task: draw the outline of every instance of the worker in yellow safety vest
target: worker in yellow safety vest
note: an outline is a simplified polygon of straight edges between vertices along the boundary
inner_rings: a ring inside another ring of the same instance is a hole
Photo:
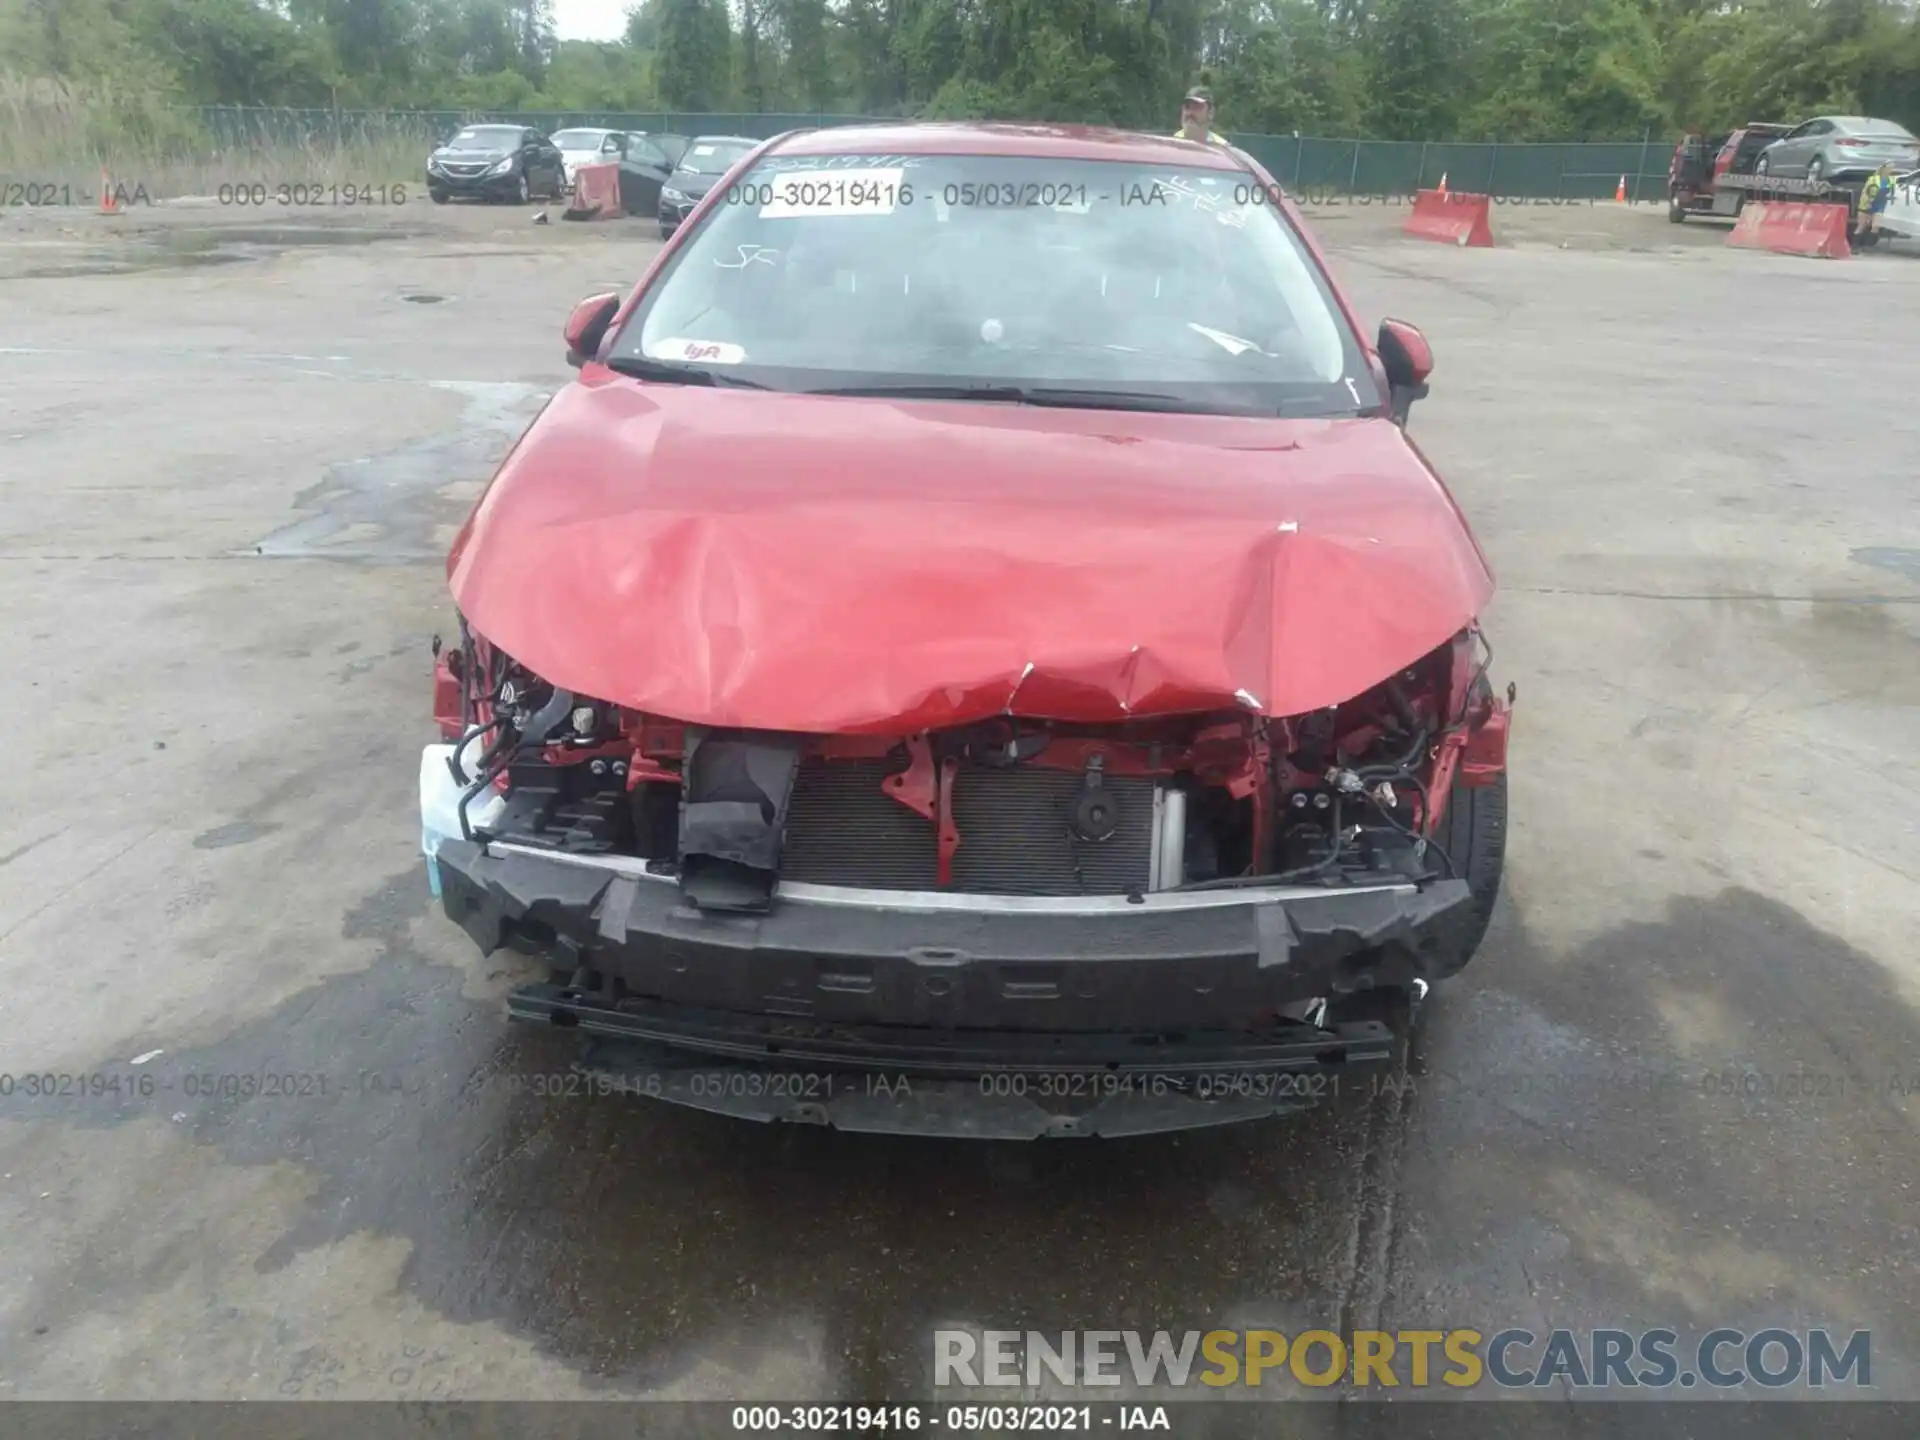
[[[1175,132],[1175,138],[1182,138],[1208,144],[1227,146],[1228,140],[1209,128],[1212,115],[1212,103],[1210,93],[1205,89],[1196,87],[1188,92],[1182,103],[1180,128]]]
[[[1894,175],[1895,167],[1889,162],[1881,165],[1878,171],[1865,181],[1860,194],[1857,233],[1862,235],[1871,234],[1875,228],[1877,217],[1885,211],[1893,196],[1895,185]]]

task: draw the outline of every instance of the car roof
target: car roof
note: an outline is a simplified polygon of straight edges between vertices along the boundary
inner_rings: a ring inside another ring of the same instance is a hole
[[[689,145],[726,143],[733,144],[758,145],[762,143],[761,138],[733,135],[702,135],[694,137]]]
[[[989,122],[936,122],[928,121],[830,127],[799,132],[780,141],[775,149],[783,155],[827,155],[869,153],[917,155],[992,155],[1032,158],[1104,160],[1150,164],[1170,164],[1222,170],[1238,170],[1246,168],[1225,148],[1175,138],[1092,126]]]

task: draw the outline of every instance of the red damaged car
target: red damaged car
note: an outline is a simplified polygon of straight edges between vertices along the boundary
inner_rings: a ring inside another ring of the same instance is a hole
[[[870,1130],[1003,1137],[1131,1134],[1271,1114],[1332,1094],[1339,1077],[1386,1062],[1427,986],[1465,966],[1485,930],[1501,876],[1511,693],[1494,693],[1478,623],[1494,582],[1457,506],[1403,429],[1432,363],[1418,331],[1389,319],[1371,345],[1290,202],[1247,155],[1172,139],[1049,126],[927,124],[806,131],[762,144],[707,196],[629,296],[585,301],[565,329],[578,374],[520,438],[457,538],[448,565],[461,636],[437,661],[438,745],[422,761],[424,844],[445,911],[479,943],[543,956],[551,978],[513,993],[512,1018],[579,1030],[588,1082],[740,1115]]]

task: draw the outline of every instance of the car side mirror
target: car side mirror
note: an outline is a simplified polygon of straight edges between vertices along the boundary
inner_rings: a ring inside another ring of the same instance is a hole
[[[610,292],[589,297],[575,306],[563,330],[568,349],[567,364],[578,369],[595,356],[611,322],[619,310],[621,301],[619,294]]]
[[[1412,402],[1429,393],[1428,379],[1434,367],[1431,350],[1421,330],[1406,322],[1386,318],[1381,322],[1376,347],[1384,367],[1389,386],[1389,410],[1394,423],[1405,426]]]

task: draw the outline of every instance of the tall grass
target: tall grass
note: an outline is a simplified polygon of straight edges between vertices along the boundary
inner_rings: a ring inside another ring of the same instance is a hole
[[[0,72],[0,182],[71,188],[74,193],[96,196],[103,171],[129,194],[141,187],[151,199],[217,195],[223,186],[373,186],[422,182],[426,153],[441,137],[429,124],[414,116],[354,115],[315,124],[312,112],[259,112],[223,115],[219,133],[211,131],[199,111],[153,102],[147,94],[92,87],[84,92],[57,80],[31,79]]]

